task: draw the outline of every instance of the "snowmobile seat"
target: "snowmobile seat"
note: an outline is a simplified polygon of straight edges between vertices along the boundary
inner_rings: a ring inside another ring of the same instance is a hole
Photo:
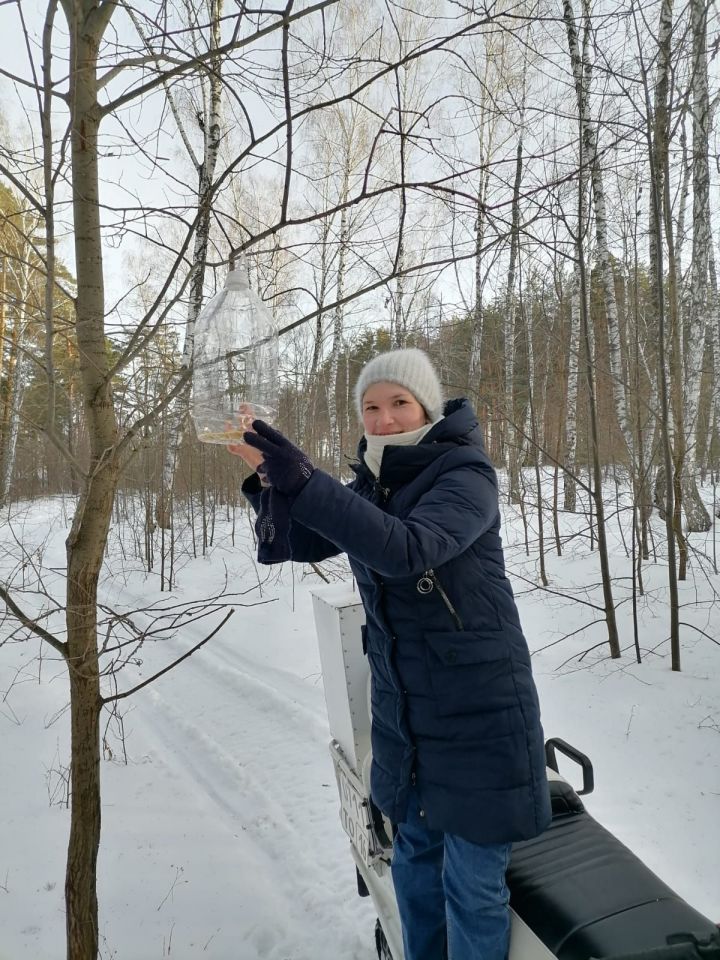
[[[550,780],[553,817],[550,827],[536,839],[514,844],[508,876],[512,907],[559,960],[588,960],[592,958],[607,958],[666,946],[669,937],[682,933],[705,939],[717,934],[718,928],[683,900],[612,834],[586,812],[581,800],[569,784],[561,780]]]

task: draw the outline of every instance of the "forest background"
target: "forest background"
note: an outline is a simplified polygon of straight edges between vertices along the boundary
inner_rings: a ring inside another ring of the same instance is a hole
[[[703,0],[608,4],[577,0],[506,3],[324,1],[247,4],[222,0],[8,0],[0,5],[2,108],[0,141],[0,502],[7,517],[19,502],[63,493],[76,497],[60,596],[38,551],[29,549],[0,585],[15,641],[34,634],[67,663],[72,743],[70,774],[71,827],[66,885],[68,953],[79,960],[97,955],[96,859],[100,838],[100,751],[102,723],[133,690],[118,691],[122,668],[154,629],[97,602],[110,527],[127,525],[135,555],[166,591],[173,591],[179,542],[201,555],[212,549],[216,520],[241,510],[241,466],[223,450],[198,444],[188,419],[194,324],[203,303],[222,283],[229,263],[240,263],[282,327],[281,426],[323,468],[345,477],[360,432],[351,398],[358,371],[375,351],[392,346],[421,345],[436,362],[449,395],[468,395],[476,406],[510,501],[520,507],[539,589],[564,590],[549,580],[544,557],[579,538],[596,557],[602,596],[587,643],[641,661],[645,647],[635,615],[633,637],[620,636],[615,615],[619,600],[644,605],[646,565],[660,564],[668,581],[661,613],[673,671],[682,669],[682,638],[703,632],[683,619],[678,584],[691,574],[717,587],[713,526],[719,446],[720,319],[713,225],[719,167],[717,137],[717,11]],[[627,520],[631,584],[613,577],[606,526],[621,511]]]

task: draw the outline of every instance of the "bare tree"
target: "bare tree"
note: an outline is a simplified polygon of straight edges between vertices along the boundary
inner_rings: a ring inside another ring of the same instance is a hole
[[[578,113],[581,118],[585,162],[590,173],[594,213],[596,253],[603,291],[608,335],[609,361],[616,413],[631,459],[634,455],[634,443],[626,393],[627,386],[623,371],[621,351],[621,342],[612,258],[608,238],[608,218],[605,186],[601,161],[598,149],[597,127],[592,118],[589,97],[591,63],[587,60],[583,60],[578,42],[575,15],[571,0],[564,0],[563,7],[573,76],[576,93]],[[586,33],[591,33],[589,2],[584,0],[582,7]],[[588,42],[584,47],[586,58],[589,53],[591,46]]]
[[[602,473],[599,448],[599,439],[590,319],[587,276],[582,233],[578,232],[576,239],[576,251],[580,280],[580,302],[582,334],[585,357],[592,450],[593,494],[597,519],[597,528],[609,648],[613,658],[621,657],[604,516],[604,505],[602,495]],[[603,285],[608,324],[613,325],[610,316],[616,308],[614,290],[610,293],[608,285],[614,282],[605,233],[607,226],[605,219],[604,196],[601,174],[597,159],[595,133],[587,113],[585,71],[589,66],[581,62],[575,18],[570,0],[564,0],[564,15],[577,101],[581,168],[586,162],[590,170],[595,200],[596,242],[603,273]],[[624,416],[624,396],[620,398],[616,389],[615,398],[621,422]],[[581,223],[584,215],[582,194],[578,194],[578,222]],[[584,17],[587,23],[589,11],[587,3],[584,8]]]
[[[189,42],[198,58],[209,54],[198,77],[197,102],[193,96],[194,117],[183,116],[175,94],[167,82],[162,85],[179,134],[197,177],[197,219],[192,253],[182,365],[182,369],[189,370],[192,362],[195,324],[203,302],[206,266],[210,244],[210,233],[217,161],[223,132],[221,112],[223,85],[222,75],[223,59],[219,54],[224,6],[224,0],[205,0],[198,12],[187,5]],[[162,482],[156,508],[156,521],[168,530],[172,525],[170,505],[178,451],[188,425],[189,407],[189,386],[176,399],[165,418],[167,423]],[[131,17],[145,48],[149,47],[144,28],[137,14],[130,10]],[[186,127],[189,121],[194,123],[200,134],[201,146],[197,152]],[[206,43],[202,46],[202,33],[194,26],[199,11],[208,26]]]

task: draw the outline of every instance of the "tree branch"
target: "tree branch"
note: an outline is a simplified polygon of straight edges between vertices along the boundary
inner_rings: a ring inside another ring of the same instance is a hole
[[[20,623],[41,639],[45,641],[57,651],[66,659],[68,658],[67,644],[56,637],[39,624],[36,620],[32,619],[15,603],[6,587],[0,584],[0,596],[4,601],[7,608]]]
[[[121,700],[130,696],[150,684],[188,658],[208,642],[211,638],[217,634],[230,618],[234,614],[235,610],[231,609],[216,628],[207,636],[188,651],[159,671],[141,683],[122,693],[100,698],[103,705]]]
[[[174,77],[178,77],[208,60],[217,56],[224,57],[232,52],[253,44],[278,30],[286,27],[291,23],[336,4],[340,0],[320,0],[315,4],[287,17],[283,17],[276,23],[263,28],[240,40],[231,41],[216,49],[210,49],[204,53],[189,59],[180,65],[159,75],[101,107],[99,114],[101,118],[114,112],[128,103],[151,92]]]
[[[45,219],[45,209],[37,199],[5,165],[1,160],[0,163],[0,174],[7,178],[38,213]]]
[[[293,124],[290,85],[288,48],[290,31],[288,18],[294,4],[294,0],[288,0],[284,15],[287,22],[283,27],[282,46],[282,68],[283,94],[285,110],[286,145],[285,176],[280,219],[285,222],[287,215],[292,175]]]

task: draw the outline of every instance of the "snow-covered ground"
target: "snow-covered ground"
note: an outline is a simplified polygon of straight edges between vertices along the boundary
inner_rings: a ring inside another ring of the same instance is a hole
[[[227,586],[235,613],[217,636],[170,673],[123,702],[124,749],[115,720],[109,723],[103,767],[103,837],[100,857],[101,957],[122,960],[191,960],[374,960],[373,909],[356,894],[354,869],[339,818],[310,594],[322,581],[302,567],[256,568],[247,518],[239,515],[233,546],[230,524],[219,526],[209,557],[180,560],[177,590],[161,595],[157,574],[145,574],[120,529],[113,531],[102,600],[121,610],[198,600]],[[550,592],[537,590],[537,558],[526,559],[520,520],[508,509],[504,539],[539,685],[546,736],[563,736],[592,757],[597,787],[586,806],[699,910],[720,921],[720,646],[720,611],[712,597],[720,582],[708,561],[696,557],[690,578],[682,587],[683,619],[707,633],[683,629],[683,673],[670,673],[663,566],[645,567],[646,596],[638,606],[643,664],[634,662],[629,581],[617,580],[623,659],[608,661],[604,645],[580,656],[605,637],[602,623],[562,639],[598,617],[598,610],[577,601],[600,602],[597,556],[580,536],[567,541],[562,559],[547,553]],[[8,618],[0,630],[0,722],[3,812],[0,818],[0,960],[61,960],[64,956],[63,882],[69,811],[62,805],[68,741],[65,669],[52,651],[10,635],[17,626]],[[3,527],[2,579],[14,568],[16,583],[33,584],[34,570],[42,561],[47,592],[61,596],[64,543],[72,502],[47,501],[18,512]],[[168,630],[162,639],[146,643],[118,678],[119,691],[134,686],[198,642],[223,616],[219,610],[206,619]],[[618,523],[613,529],[613,573],[621,579],[630,571]],[[50,609],[48,599],[29,594],[17,598],[36,612]],[[39,547],[22,569],[18,543]],[[43,623],[60,631],[63,618],[51,613]]]

